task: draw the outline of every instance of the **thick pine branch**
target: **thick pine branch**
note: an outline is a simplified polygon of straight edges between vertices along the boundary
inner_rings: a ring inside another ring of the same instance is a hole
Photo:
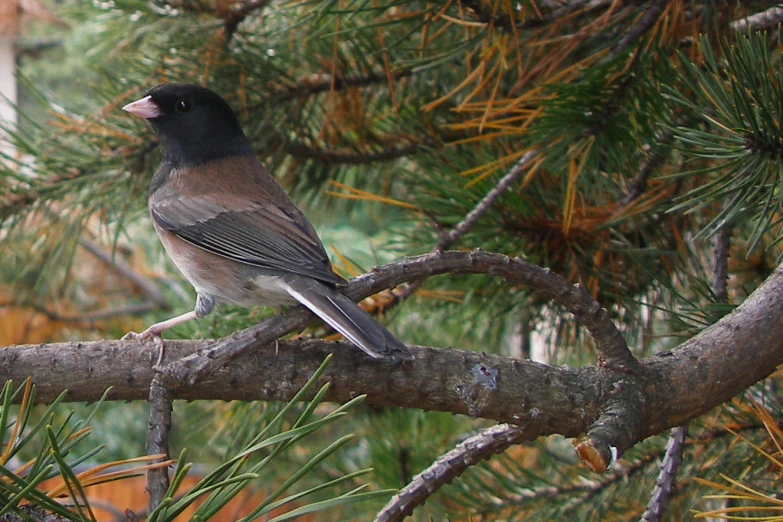
[[[257,343],[264,326],[232,335],[219,343],[236,343],[234,354],[191,385],[172,388],[174,399],[263,400],[289,400],[330,351],[336,355],[323,379],[332,383],[326,399],[344,403],[359,394],[367,393],[367,404],[452,412],[522,425],[531,437],[553,433],[572,436],[591,431],[614,438],[592,438],[592,447],[602,456],[614,447],[619,454],[640,440],[705,413],[771,373],[783,360],[783,300],[783,271],[778,270],[765,284],[729,315],[673,351],[642,360],[635,374],[613,371],[599,365],[572,369],[453,349],[412,347],[415,358],[412,362],[381,361],[368,358],[350,345],[311,341]],[[131,341],[100,341],[88,343],[57,343],[34,346],[11,346],[0,351],[0,379],[19,382],[32,375],[40,402],[52,401],[63,389],[69,389],[69,401],[96,401],[106,387],[112,386],[111,398],[117,400],[147,399],[153,375],[152,364],[157,349]],[[513,264],[512,259],[507,266],[487,264],[486,254],[449,252],[399,263],[354,281],[350,295],[368,293],[381,280],[394,285],[409,277],[419,278],[445,268],[444,272],[463,273],[469,269],[502,276]],[[166,353],[169,360],[197,361],[213,353],[214,341],[168,341]],[[595,423],[610,413],[616,427],[605,432],[595,432]],[[303,317],[300,325],[311,319]]]

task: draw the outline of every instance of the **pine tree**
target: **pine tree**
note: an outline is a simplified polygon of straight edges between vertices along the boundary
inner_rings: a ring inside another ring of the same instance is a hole
[[[749,388],[783,361],[775,323],[781,229],[780,182],[783,177],[783,78],[778,27],[783,10],[763,2],[553,0],[396,2],[227,0],[110,0],[62,7],[73,26],[65,50],[88,53],[90,69],[67,97],[46,88],[46,70],[30,64],[25,91],[51,110],[46,121],[29,118],[14,135],[18,156],[6,158],[0,177],[0,245],[4,324],[16,329],[24,312],[47,324],[46,341],[114,337],[170,313],[161,304],[185,311],[194,302],[188,287],[165,260],[146,215],[146,190],[161,156],[150,130],[118,109],[158,83],[178,81],[203,84],[222,94],[235,109],[257,155],[318,226],[341,275],[351,277],[396,260],[434,252],[404,266],[419,277],[405,279],[395,267],[377,272],[381,292],[363,303],[407,343],[440,348],[414,352],[441,378],[402,388],[462,399],[444,413],[386,407],[419,405],[417,397],[373,394],[326,430],[335,439],[351,431],[362,441],[315,468],[301,483],[314,488],[372,466],[368,481],[375,490],[404,488],[324,513],[336,520],[400,520],[411,511],[416,520],[682,520],[694,512],[761,517],[755,505],[779,509],[773,482],[780,476],[780,392],[776,377]],[[194,442],[248,429],[242,418],[265,415],[271,405],[183,406],[201,416]],[[521,403],[549,394],[551,411],[523,404],[505,404],[526,417],[504,417],[504,403],[490,394],[507,385],[514,358],[548,363],[546,382],[515,382]],[[183,339],[223,338],[275,312],[225,307],[215,316],[176,330]],[[321,453],[324,440],[297,439],[274,474],[282,481]],[[128,263],[128,273],[168,274],[164,284],[138,286],[93,260],[86,249]],[[341,366],[337,352],[331,368],[344,368],[361,394],[376,374],[362,362]],[[734,342],[732,366],[708,356],[719,338]],[[445,390],[452,369],[484,387]],[[162,404],[176,395],[159,374],[152,383]],[[475,351],[462,365],[447,366],[450,348]],[[580,403],[582,395],[597,398],[568,420],[556,414]],[[334,369],[332,399],[349,395]],[[278,346],[282,358],[309,344],[296,341]],[[664,365],[703,348],[705,357]],[[265,398],[291,399],[293,391],[271,391]],[[321,492],[334,499],[345,490],[326,485]],[[389,375],[429,375],[397,368]],[[210,431],[210,419],[221,419],[222,431]],[[320,338],[329,334],[318,326],[306,332]],[[280,380],[304,383],[296,371]],[[766,345],[766,367],[755,359]],[[356,293],[371,293],[366,278]],[[577,452],[561,436],[574,438]]]

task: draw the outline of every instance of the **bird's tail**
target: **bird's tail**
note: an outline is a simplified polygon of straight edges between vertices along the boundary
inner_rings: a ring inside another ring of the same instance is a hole
[[[413,359],[412,355],[405,345],[368,313],[337,290],[312,279],[296,278],[291,277],[282,282],[285,289],[290,295],[314,313],[343,336],[374,358],[391,357],[402,359]]]

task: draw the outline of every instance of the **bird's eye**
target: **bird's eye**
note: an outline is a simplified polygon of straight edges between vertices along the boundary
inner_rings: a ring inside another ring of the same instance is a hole
[[[189,100],[184,98],[176,101],[175,106],[175,110],[180,113],[188,113],[191,109],[191,104]]]

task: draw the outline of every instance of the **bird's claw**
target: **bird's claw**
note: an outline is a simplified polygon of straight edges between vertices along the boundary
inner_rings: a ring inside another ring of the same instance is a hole
[[[152,339],[153,343],[158,349],[158,356],[153,369],[157,371],[162,367],[161,365],[163,360],[165,348],[165,344],[159,332],[153,331],[152,329],[148,329],[140,333],[134,332],[132,331],[125,334],[121,339],[124,340],[135,340],[140,342],[144,342]]]
[[[140,333],[131,331],[122,336],[121,340],[129,340],[144,341],[148,339],[153,336],[150,331],[145,331]]]

